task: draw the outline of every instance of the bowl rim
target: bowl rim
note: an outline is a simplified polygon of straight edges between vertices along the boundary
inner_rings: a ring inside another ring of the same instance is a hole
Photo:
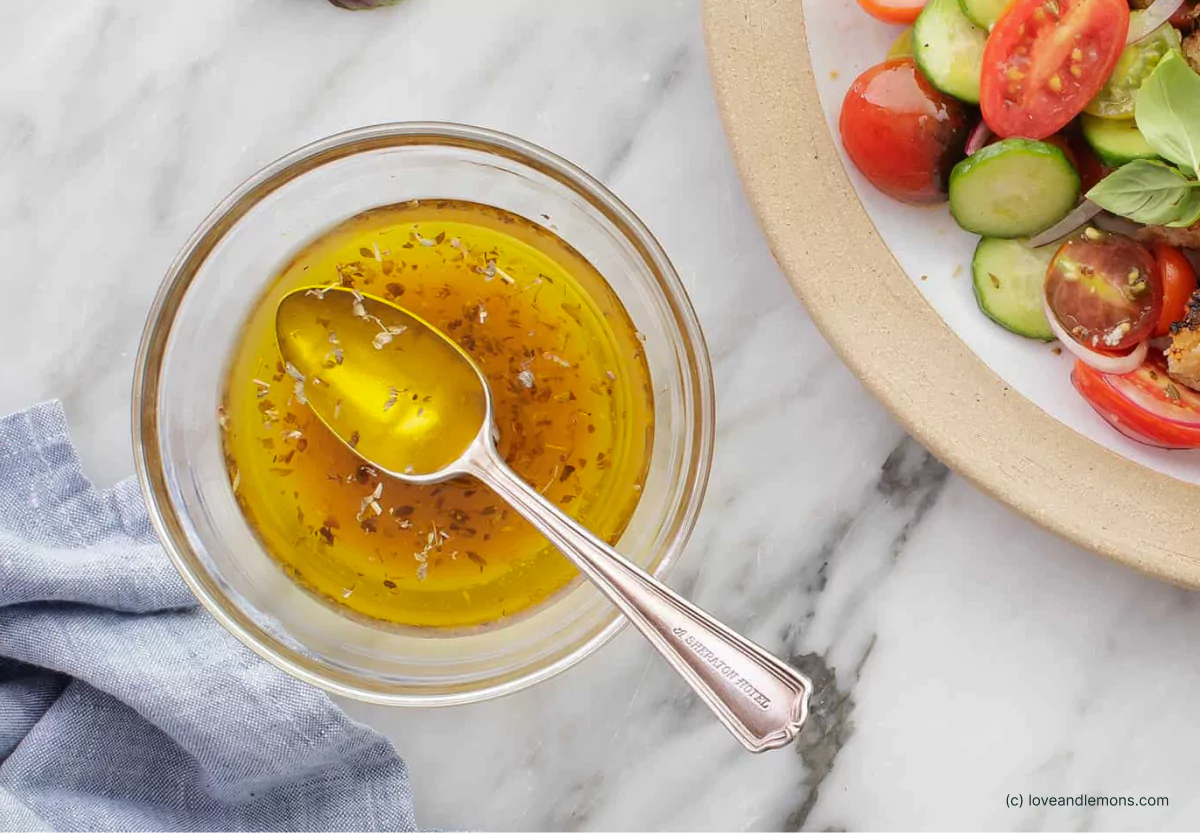
[[[334,694],[381,705],[428,707],[479,702],[510,694],[565,671],[611,641],[628,623],[613,607],[607,624],[575,647],[550,655],[535,667],[491,678],[485,686],[436,692],[396,692],[358,685],[322,672],[307,660],[304,651],[273,635],[233,603],[205,571],[193,569],[191,544],[166,486],[158,430],[158,393],[165,349],[181,303],[195,275],[221,239],[263,198],[284,184],[331,161],[382,148],[418,144],[464,147],[506,157],[549,177],[580,195],[618,229],[660,276],[659,289],[674,320],[683,352],[684,390],[692,416],[692,449],[682,469],[691,474],[693,486],[682,491],[683,503],[676,511],[678,529],[653,573],[662,578],[673,568],[694,530],[711,474],[716,422],[715,388],[708,349],[698,318],[682,282],[660,243],[631,209],[598,180],[565,158],[525,140],[491,129],[450,122],[395,122],[356,128],[321,138],[282,156],[251,175],[220,201],[189,237],[167,271],[148,312],[135,363],[131,411],[135,469],[153,529],[187,587],[217,622],[257,655],[292,676]]]
[[[1132,462],[1074,431],[1010,388],[955,335],[914,286],[879,235],[851,185],[821,108],[808,49],[802,3],[771,0],[705,0],[703,14],[709,63],[725,131],[746,190],[772,252],[823,335],[846,365],[910,433],[968,481],[1043,527],[1079,545],[1141,571],[1188,587],[1200,587],[1200,554],[1196,554],[1194,512],[1200,501],[1200,488]],[[921,356],[921,361],[895,362],[896,355]]]

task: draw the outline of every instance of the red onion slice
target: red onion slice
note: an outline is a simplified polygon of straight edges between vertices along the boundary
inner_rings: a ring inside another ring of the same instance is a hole
[[[1029,239],[1027,245],[1034,248],[1053,242],[1076,230],[1091,220],[1103,210],[1099,205],[1085,199],[1082,203],[1068,214],[1061,220],[1048,229]]]
[[[1183,4],[1185,0],[1156,0],[1152,4],[1135,17],[1129,29],[1126,46],[1137,43],[1149,37],[1163,24],[1167,22],[1179,9]]]
[[[995,135],[985,121],[981,119],[969,136],[965,148],[965,154],[969,157],[984,147],[990,140]]]
[[[1102,212],[1095,217],[1095,225],[1105,231],[1122,234],[1132,237],[1145,225],[1107,212]]]
[[[1044,310],[1051,329],[1063,347],[1077,358],[1100,372],[1117,375],[1124,375],[1138,369],[1143,364],[1148,353],[1148,344],[1143,341],[1127,355],[1115,355],[1097,352],[1081,344],[1067,332],[1044,300]]]

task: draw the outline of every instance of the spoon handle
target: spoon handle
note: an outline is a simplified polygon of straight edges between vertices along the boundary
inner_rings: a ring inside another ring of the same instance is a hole
[[[797,735],[806,718],[812,683],[805,677],[751,641],[739,635],[630,562],[561,511],[517,475],[493,452],[469,463],[470,473],[488,485],[562,552],[606,595],[681,675],[735,737],[750,751],[758,752],[785,746]]]

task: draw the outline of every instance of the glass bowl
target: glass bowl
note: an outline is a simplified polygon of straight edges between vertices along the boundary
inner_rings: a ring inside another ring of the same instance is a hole
[[[696,316],[664,251],[637,217],[600,183],[570,163],[534,145],[496,132],[453,124],[407,123],[363,128],[318,141],[275,162],[245,182],[202,223],[173,264],[153,304],[137,359],[133,404],[136,465],[152,520],[170,556],[195,595],[221,624],[252,649],[282,670],[334,693],[376,703],[419,706],[465,703],[513,692],[568,668],[612,638],[625,621],[590,585],[580,579],[525,614],[472,630],[401,629],[341,615],[294,584],[268,555],[241,514],[225,473],[217,414],[225,371],[242,324],[280,267],[315,236],[367,209],[417,198],[447,198],[490,204],[547,226],[586,257],[609,282],[642,334],[654,388],[655,433],[650,468],[637,509],[617,548],[661,579],[674,564],[694,526],[708,479],[714,437],[714,397],[709,359]]]

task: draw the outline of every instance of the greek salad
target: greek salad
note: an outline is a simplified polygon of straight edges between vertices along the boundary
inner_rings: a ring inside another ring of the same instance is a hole
[[[847,156],[870,183],[893,198],[911,204],[947,203],[959,227],[981,237],[971,267],[975,297],[984,316],[1020,337],[1057,342],[1075,357],[1071,380],[1078,393],[1117,430],[1136,441],[1164,448],[1200,448],[1200,298],[1196,272],[1200,253],[1200,0],[857,0],[865,11],[883,22],[905,25],[884,61],[858,76],[844,98],[838,128]]]

